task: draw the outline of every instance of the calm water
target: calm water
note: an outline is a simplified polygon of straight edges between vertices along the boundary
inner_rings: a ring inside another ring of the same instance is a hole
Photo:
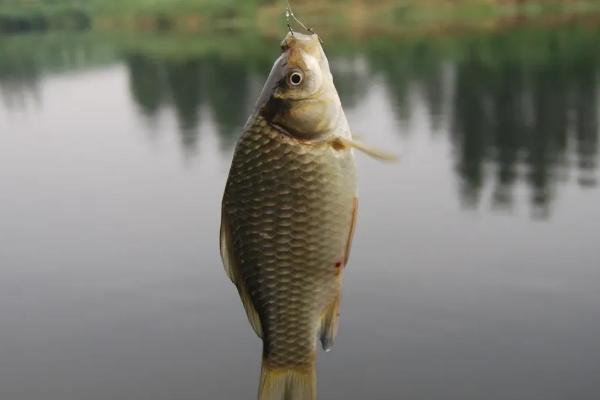
[[[551,31],[521,30],[504,34],[410,41],[380,39],[337,47],[334,40],[327,43],[336,82],[353,129],[364,141],[401,154],[401,163],[389,165],[359,156],[361,203],[359,223],[345,283],[340,334],[333,353],[319,355],[319,388],[321,399],[596,400],[600,391],[600,193],[597,182],[600,93],[600,54],[597,31],[570,27]],[[160,38],[148,38],[144,45],[86,38],[16,37],[0,39],[0,398],[10,400],[112,400],[254,399],[258,382],[261,344],[249,327],[236,292],[220,265],[217,242],[221,196],[235,140],[277,52],[277,41],[267,41],[260,52],[250,48],[245,52],[187,49],[166,52]]]

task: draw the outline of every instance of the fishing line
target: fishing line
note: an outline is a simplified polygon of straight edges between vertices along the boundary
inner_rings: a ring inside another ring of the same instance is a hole
[[[310,27],[305,24],[295,15],[293,11],[289,0],[287,0],[287,5],[285,13],[287,26],[290,33],[294,37],[294,32],[291,24],[291,20],[296,23],[303,29],[308,32],[312,34],[316,34],[316,32]],[[323,41],[317,33],[319,40],[323,45]]]

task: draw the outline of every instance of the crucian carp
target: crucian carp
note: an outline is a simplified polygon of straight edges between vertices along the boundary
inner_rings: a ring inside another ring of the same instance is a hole
[[[329,67],[328,61],[317,35],[290,31],[281,43],[282,53],[274,64],[254,109],[244,128],[236,147],[222,203],[222,217],[220,235],[220,250],[226,272],[237,288],[251,325],[263,342],[262,367],[258,400],[316,400],[316,344],[318,338],[326,352],[332,348],[337,332],[343,269],[347,265],[357,214],[357,184],[353,147],[384,159],[388,156],[353,140]]]

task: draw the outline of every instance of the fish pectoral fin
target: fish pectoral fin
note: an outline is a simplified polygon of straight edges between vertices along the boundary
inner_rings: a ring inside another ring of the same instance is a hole
[[[233,249],[230,225],[225,211],[223,209],[222,214],[220,233],[220,248],[221,256],[225,271],[238,290],[239,295],[245,310],[249,321],[252,327],[258,336],[262,338],[261,320],[253,304],[248,291],[241,276],[239,268],[239,261],[235,254]]]
[[[338,330],[340,310],[341,296],[339,292],[332,302],[325,310],[321,318],[320,333],[320,339],[323,349],[328,352],[332,349]]]
[[[398,160],[398,156],[392,153],[387,152],[373,147],[363,143],[359,141],[348,138],[341,137],[337,137],[331,141],[332,147],[336,149],[349,148],[354,148],[376,159],[383,161],[390,161],[390,162]]]

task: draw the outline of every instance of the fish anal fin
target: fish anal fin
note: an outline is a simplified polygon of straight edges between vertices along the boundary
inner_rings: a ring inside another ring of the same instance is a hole
[[[332,349],[338,330],[341,298],[341,294],[338,292],[331,304],[327,306],[321,318],[320,333],[320,339],[323,349],[328,352]]]
[[[230,224],[224,209],[222,215],[220,233],[220,248],[221,256],[224,268],[228,276],[237,288],[241,300],[247,315],[249,321],[252,327],[258,336],[262,338],[262,331],[260,318],[253,304],[248,291],[242,278],[240,271],[239,261],[235,254],[232,242],[232,236]]]

